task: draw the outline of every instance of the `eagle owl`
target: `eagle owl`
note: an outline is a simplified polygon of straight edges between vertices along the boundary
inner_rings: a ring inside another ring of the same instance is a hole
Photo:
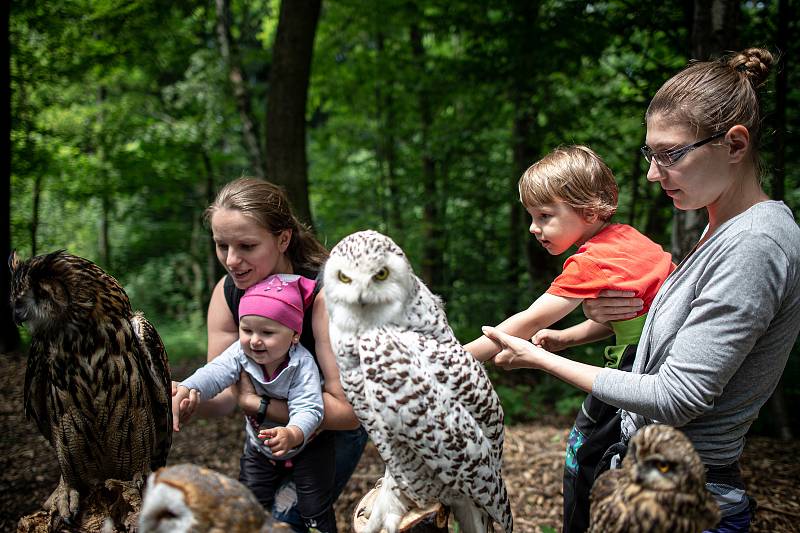
[[[16,322],[27,324],[31,338],[25,378],[24,410],[55,450],[61,473],[59,485],[44,505],[68,523],[77,516],[81,495],[108,479],[143,481],[147,472],[164,466],[172,439],[171,387],[168,363],[162,342],[152,325],[139,313],[133,313],[126,293],[116,280],[90,261],[61,251],[21,261],[14,252],[8,261],[12,272],[11,304]]]
[[[324,292],[330,319],[330,336],[347,398],[375,444],[387,468],[366,529],[371,533],[377,533],[383,528],[393,533],[404,514],[411,508],[439,501],[450,506],[465,533],[486,533],[494,520],[506,532],[513,531],[509,500],[501,474],[503,439],[503,414],[499,400],[481,364],[462,348],[449,326],[441,303],[414,273],[403,251],[389,238],[374,231],[362,231],[346,237],[333,248],[324,270]]]
[[[252,533],[269,530],[268,518],[261,505],[251,491],[239,482],[212,470],[190,464],[181,464],[163,468],[149,476],[139,519],[139,533]]]
[[[705,468],[689,439],[682,432],[669,426],[656,424],[643,427],[632,438],[621,468],[607,471],[597,478],[591,492],[590,533],[661,533],[694,533],[712,528],[720,519],[719,508],[712,495],[705,488]]]

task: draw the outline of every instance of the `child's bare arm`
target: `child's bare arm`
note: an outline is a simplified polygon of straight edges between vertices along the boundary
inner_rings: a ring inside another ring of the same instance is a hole
[[[530,307],[508,318],[495,327],[501,331],[520,338],[529,339],[540,329],[548,327],[565,316],[580,305],[583,300],[578,298],[570,298],[544,293]],[[464,346],[478,361],[485,361],[495,356],[501,350],[496,344],[485,336],[482,336]]]
[[[272,453],[278,458],[304,442],[304,436],[302,431],[298,426],[290,425],[285,427],[277,427],[265,429],[259,432],[258,438],[263,439],[265,445],[269,447]]]
[[[535,333],[531,340],[535,344],[551,352],[557,352],[570,347],[594,342],[608,337],[614,333],[610,328],[603,324],[598,323],[591,320],[587,320],[579,324],[562,330],[542,329]]]

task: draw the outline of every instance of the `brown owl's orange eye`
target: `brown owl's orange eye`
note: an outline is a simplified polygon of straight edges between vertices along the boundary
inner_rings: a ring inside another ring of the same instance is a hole
[[[669,463],[662,461],[657,461],[656,466],[660,472],[665,473],[666,473],[670,470],[670,466]]]
[[[349,284],[352,280],[341,271],[339,271],[337,277],[338,275],[338,278],[341,282]]]
[[[387,279],[389,275],[389,269],[385,267],[383,267],[376,272],[373,277],[376,281],[382,281]]]

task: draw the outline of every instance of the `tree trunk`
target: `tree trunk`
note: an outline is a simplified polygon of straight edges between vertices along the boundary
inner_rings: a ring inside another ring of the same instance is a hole
[[[209,302],[211,294],[218,280],[221,276],[220,265],[216,256],[216,247],[212,237],[208,231],[206,231],[206,247],[206,266],[205,270],[206,282],[208,288],[201,308],[206,308]],[[212,163],[208,153],[204,148],[201,151],[204,167],[206,172],[205,187],[205,193],[206,205],[210,205],[214,202],[216,193],[214,180]]]
[[[782,52],[777,67],[775,94],[776,101],[774,114],[775,126],[775,147],[773,175],[771,185],[771,197],[776,200],[783,200],[785,195],[785,166],[786,144],[786,112],[788,85],[789,58],[787,53],[789,49],[789,21],[791,16],[789,0],[779,0],[777,37],[776,42],[777,48]]]
[[[700,60],[705,60],[730,50],[739,50],[739,34],[738,30],[741,18],[741,2],[734,0],[694,0],[694,14],[692,24],[690,50],[691,57]]]
[[[386,233],[390,236],[401,228],[398,184],[397,186],[395,139],[394,132],[395,124],[394,101],[392,90],[392,80],[387,78],[384,91],[381,84],[376,84],[375,94],[377,111],[377,121],[380,129],[377,133],[377,143],[376,154],[382,180],[382,190],[380,195],[383,207],[382,212]],[[385,50],[385,36],[382,31],[378,31],[376,38],[377,55],[378,61],[382,61]],[[402,247],[402,237],[396,234],[395,238]]]
[[[231,23],[230,6],[229,0],[216,0],[216,12],[217,18],[216,29],[222,57],[227,67],[229,79],[234,92],[235,100],[242,124],[242,133],[244,145],[248,155],[252,176],[263,178],[265,173],[260,138],[257,123],[253,115],[250,94],[244,78],[238,47],[232,38],[230,27]]]
[[[0,123],[8,125],[8,129],[0,137],[0,194],[0,253],[5,260],[11,253],[10,223],[11,161],[11,141],[10,137],[11,113],[10,66],[10,48],[8,40],[10,2],[0,2],[0,24],[4,30],[3,34],[6,42],[2,45],[2,67],[0,67],[0,106],[4,118]],[[14,322],[9,304],[10,294],[9,288],[10,282],[10,272],[4,263],[0,268],[0,352],[4,353],[16,349],[19,344],[19,332]]]
[[[732,0],[695,0],[690,38],[690,57],[704,61],[728,50],[738,50],[738,29],[740,17],[740,2]],[[694,246],[707,222],[707,215],[704,209],[683,211],[674,208],[671,248],[673,259],[678,262],[685,258]]]
[[[433,121],[433,115],[429,92],[425,86],[425,78],[423,74],[423,80],[417,96],[417,100],[420,117],[421,143],[421,164],[424,195],[423,204],[423,252],[421,277],[434,292],[442,293],[443,270],[441,225],[439,206],[439,194],[437,181],[436,162],[432,155],[430,145],[430,131]],[[410,40],[414,61],[420,73],[425,73],[425,51],[422,39],[422,32],[418,25],[412,24],[410,28]]]
[[[641,163],[641,156],[638,150],[633,155],[630,168],[631,172],[631,176],[630,180],[631,184],[631,197],[629,207],[628,224],[632,226],[637,226],[637,209],[640,198],[640,185]],[[643,138],[639,144],[640,145],[646,144]]]
[[[39,221],[43,175],[40,171],[35,174],[33,185],[30,230],[31,256],[36,256],[38,251],[37,246],[37,240]]]
[[[108,183],[104,181],[101,200],[101,214],[99,223],[98,238],[98,247],[99,261],[102,265],[104,269],[112,270],[111,259],[111,254],[109,238],[109,226],[111,206],[111,202],[109,196]]]
[[[267,103],[266,128],[266,175],[271,181],[284,187],[297,216],[308,225],[312,223],[308,190],[308,174],[306,150],[306,108],[314,39],[321,8],[321,0],[283,0],[281,4],[273,54]]]
[[[509,200],[511,204],[509,223],[509,248],[507,282],[508,290],[516,290],[519,282],[521,259],[525,257],[527,270],[531,284],[535,282],[553,279],[556,273],[555,264],[545,249],[538,244],[533,237],[528,234],[527,214],[517,195],[519,179],[527,168],[538,159],[540,150],[538,145],[535,113],[529,109],[530,104],[525,102],[525,95],[518,93],[512,96],[517,112],[513,125],[513,157],[514,173],[509,181]],[[507,303],[506,315],[510,316],[518,311],[519,303],[510,298]]]
[[[788,88],[788,80],[789,58],[787,52],[789,48],[789,26],[788,22],[791,18],[790,8],[788,0],[780,0],[778,10],[778,23],[776,44],[779,50],[783,52],[780,58],[777,71],[775,94],[776,102],[774,117],[775,123],[775,162],[771,187],[771,197],[776,200],[783,200],[785,192],[786,112],[786,103]],[[781,378],[767,405],[767,410],[775,425],[778,437],[785,441],[793,440],[793,433],[784,396],[784,379]]]

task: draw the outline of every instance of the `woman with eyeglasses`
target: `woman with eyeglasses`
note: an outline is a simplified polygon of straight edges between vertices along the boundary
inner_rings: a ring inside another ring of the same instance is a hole
[[[767,50],[751,48],[734,55],[709,62],[694,62],[663,84],[646,110],[647,144],[641,151],[650,165],[646,178],[659,184],[679,210],[706,208],[709,222],[692,251],[666,280],[653,301],[640,340],[632,372],[596,367],[562,358],[528,342],[486,327],[484,333],[504,348],[497,358],[516,367],[540,368],[621,409],[621,435],[624,444],[643,425],[658,422],[679,428],[689,437],[706,466],[707,488],[719,502],[722,518],[715,531],[748,531],[751,518],[751,501],[746,494],[738,463],[747,431],[775,389],[800,329],[800,229],[787,205],[769,199],[760,186],[758,149],[761,118],[757,89],[765,82],[774,58]],[[634,317],[642,302],[609,290],[608,297],[585,301],[585,314],[599,323]]]

